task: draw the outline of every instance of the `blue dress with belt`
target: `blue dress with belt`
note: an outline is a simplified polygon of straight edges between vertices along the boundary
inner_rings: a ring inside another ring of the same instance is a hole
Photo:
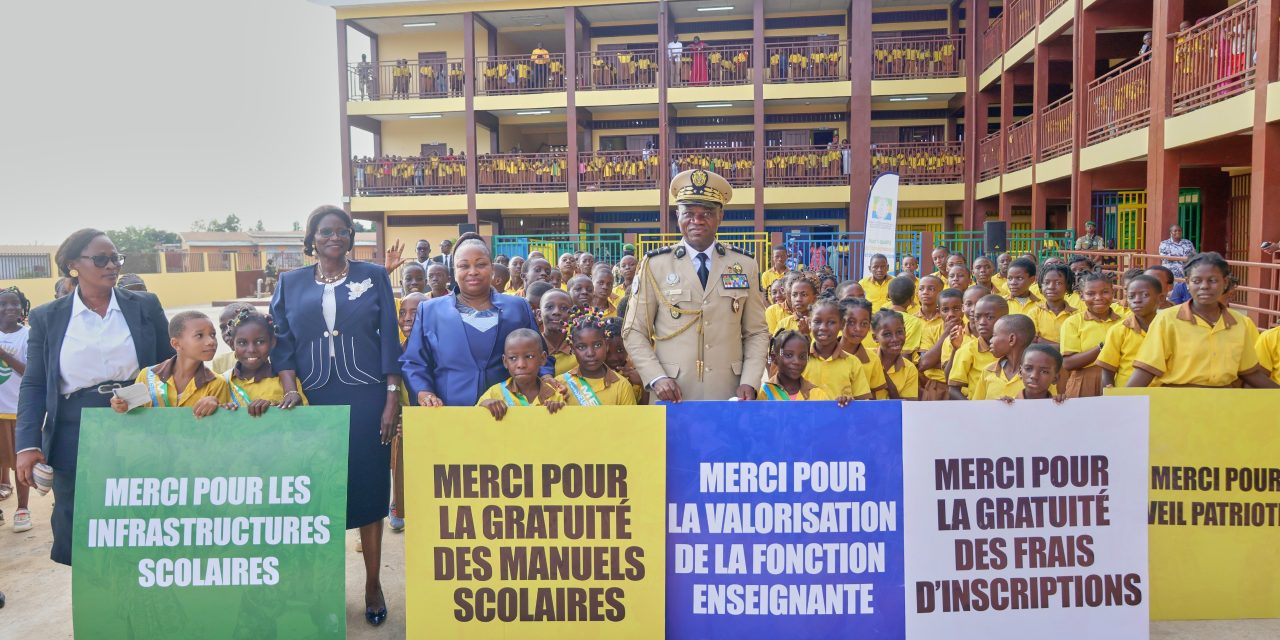
[[[316,281],[314,268],[294,269],[281,276],[270,307],[275,320],[277,343],[270,356],[275,371],[295,370],[299,386],[304,391],[311,405],[345,405],[350,407],[349,450],[346,527],[351,530],[377,521],[386,516],[390,493],[390,447],[380,442],[381,417],[387,401],[387,375],[400,375],[399,357],[401,353],[394,297],[386,269],[370,263],[351,261],[348,276],[333,288],[332,328],[324,310],[325,285]]]

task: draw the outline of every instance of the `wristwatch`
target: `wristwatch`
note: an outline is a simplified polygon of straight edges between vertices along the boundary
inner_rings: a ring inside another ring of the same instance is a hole
[[[400,389],[399,385],[393,384],[387,384],[387,392],[392,393],[398,392]]]

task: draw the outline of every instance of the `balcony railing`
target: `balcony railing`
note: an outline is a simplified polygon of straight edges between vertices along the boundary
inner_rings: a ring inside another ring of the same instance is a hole
[[[1035,27],[1039,18],[1037,7],[1038,0],[1013,0],[1008,5],[1007,15],[1009,22],[1009,46],[1017,42]]]
[[[872,78],[878,80],[957,77],[963,75],[963,35],[937,35],[875,38],[873,43]]]
[[[482,155],[477,158],[477,193],[513,193],[562,191],[566,189],[565,173],[567,164],[565,153],[532,153],[530,154],[490,154]]]
[[[581,191],[613,191],[651,189],[656,189],[659,166],[659,155],[657,149],[630,151],[604,151],[580,153],[578,157],[579,187]]]
[[[465,161],[457,157],[430,157],[367,159],[356,159],[352,161],[352,193],[357,196],[402,195],[438,195],[462,193],[466,192]]]
[[[565,90],[565,61],[563,53],[552,53],[537,61],[531,54],[499,56],[477,56],[476,61],[477,77],[482,79],[476,88],[476,94],[485,96],[553,92]]]
[[[582,52],[578,54],[576,89],[581,90],[653,88],[657,86],[658,66],[658,49],[645,49],[642,50]]]
[[[918,143],[882,143],[873,145],[871,149],[871,171],[873,179],[884,173],[896,171],[899,175],[901,184],[925,185],[963,182],[964,157],[961,142],[922,142]]]
[[[751,147],[744,148],[710,149],[671,149],[671,167],[673,175],[681,171],[700,168],[714,171],[724,177],[734,187],[751,187],[753,165]]]
[[[1116,137],[1148,125],[1150,116],[1150,94],[1149,89],[1151,56],[1149,52],[1116,68],[1089,84],[1086,94],[1086,144],[1090,145]]]
[[[1006,154],[1006,171],[1011,172],[1020,170],[1031,165],[1034,155],[1034,141],[1033,136],[1036,119],[1034,113],[1011,125],[1008,131],[1008,146]]]
[[[768,62],[765,83],[791,83],[845,81],[849,79],[848,41],[829,40],[818,42],[802,42],[770,44],[766,45],[766,58]]]
[[[1244,0],[1206,20],[1173,36],[1174,56],[1173,91],[1173,114],[1180,114],[1217,102],[1249,90],[1254,86],[1257,57],[1257,0]]]
[[[350,65],[348,71],[348,85],[349,99],[354,101],[423,98],[459,97],[463,96],[464,70],[465,66],[461,58],[452,58],[423,63],[417,61],[391,62],[366,62]]]
[[[851,159],[843,147],[816,148],[811,146],[776,146],[766,148],[765,173],[765,186],[817,186],[846,185],[850,183],[849,166]]]
[[[982,138],[979,144],[979,180],[985,180],[999,176],[1002,169],[1000,160],[1001,144],[1003,131],[996,131]]]
[[[1072,121],[1072,108],[1074,103],[1070,94],[1046,106],[1040,114],[1040,148],[1038,160],[1042,162],[1068,153],[1073,149]]]
[[[979,59],[979,69],[984,70],[1003,54],[1003,31],[1004,13],[992,20],[982,35],[982,42],[981,55]]]
[[[752,64],[750,58],[752,46],[748,44],[720,45],[703,45],[697,50],[691,45],[685,45],[676,72],[668,76],[668,87],[712,86],[723,86],[752,84]]]
[[[1041,0],[1041,20],[1049,16],[1052,12],[1065,3],[1066,0]]]

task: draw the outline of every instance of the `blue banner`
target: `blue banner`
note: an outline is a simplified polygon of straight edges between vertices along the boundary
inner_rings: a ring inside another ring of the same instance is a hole
[[[748,405],[726,402],[695,402],[668,406],[667,618],[667,638],[771,638],[903,637],[905,620],[902,512],[902,414],[899,402],[862,402],[841,409],[833,402],[753,402]]]

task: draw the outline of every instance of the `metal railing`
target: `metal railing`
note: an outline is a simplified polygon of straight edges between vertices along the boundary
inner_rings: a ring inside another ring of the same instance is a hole
[[[768,232],[744,232],[738,233],[727,232],[717,234],[717,241],[733,247],[755,258],[761,271],[769,267],[770,254],[770,237]],[[650,251],[677,244],[681,241],[682,237],[680,233],[649,233],[636,235],[636,245],[637,255],[643,255]]]
[[[565,175],[566,165],[566,156],[562,153],[541,153],[537,154],[488,154],[477,157],[477,183],[478,193],[510,193],[564,191],[566,187]]]
[[[1113,138],[1149,125],[1151,98],[1149,88],[1152,55],[1148,52],[1125,63],[1089,83],[1086,94],[1086,146]]]
[[[656,189],[659,170],[658,150],[653,149],[648,151],[608,151],[586,152],[578,154],[579,189],[583,191],[609,191],[651,189]]]
[[[1038,161],[1045,161],[1071,152],[1073,145],[1073,133],[1072,129],[1073,113],[1073,95],[1069,94],[1049,104],[1042,110],[1039,118],[1040,138]]]
[[[832,233],[812,233],[789,235],[785,241],[788,252],[800,262],[798,266],[820,272],[825,267],[830,267],[835,277],[841,280],[863,277],[862,269],[865,253],[865,232],[836,232]],[[901,258],[908,256],[920,257],[922,234],[917,231],[898,231],[895,240],[895,256],[891,256],[891,268],[899,268]]]
[[[1245,92],[1254,86],[1257,57],[1257,0],[1243,0],[1198,24],[1171,36],[1174,52],[1174,69],[1172,83],[1172,110],[1174,114],[1184,113]]]
[[[635,50],[613,51],[579,52],[577,62],[577,78],[576,89],[581,90],[653,88],[657,86],[658,68],[659,61],[657,48]]]
[[[992,20],[981,36],[982,42],[978,68],[984,70],[999,58],[1004,52],[1003,33],[1004,13]]]
[[[765,83],[792,83],[842,81],[849,79],[848,41],[829,40],[816,42],[800,42],[767,44],[765,52],[767,63]]]
[[[1012,172],[1028,167],[1032,164],[1034,156],[1034,128],[1037,118],[1032,114],[1012,124],[1008,131],[1007,141],[1006,164],[1005,171]]]
[[[1012,230],[1007,231],[1007,252],[1016,257],[1022,254],[1033,254],[1039,259],[1060,255],[1074,245],[1075,232],[1071,230]],[[986,253],[984,243],[984,230],[939,232],[934,234],[934,241],[936,245],[945,247],[953,253],[961,253],[971,265],[974,258],[984,255],[994,260],[998,256],[997,252]]]
[[[1003,131],[996,131],[982,138],[979,143],[979,176],[979,180],[986,180],[998,176],[1002,171],[1000,155]]]
[[[481,80],[476,87],[476,94],[485,96],[553,92],[565,90],[565,53],[550,53],[539,62],[530,54],[495,56],[477,56],[475,60],[476,77]]]
[[[1038,0],[1012,0],[1007,6],[1007,13],[1009,24],[1009,47],[1017,42],[1035,27],[1039,19]]]
[[[765,155],[765,186],[813,186],[850,184],[850,176],[846,162],[847,154],[841,153],[847,148],[839,147],[816,148],[811,146],[775,146],[766,148]]]
[[[466,66],[462,58],[449,58],[423,63],[417,61],[367,62],[353,64],[348,67],[348,99],[355,101],[425,98],[462,97]]]
[[[753,153],[750,147],[720,149],[674,149],[670,151],[672,175],[686,170],[700,168],[713,171],[721,175],[734,187],[748,187],[752,185]]]
[[[10,252],[0,253],[0,280],[42,278],[54,277],[57,275],[54,269],[52,256],[47,252],[36,252]]]
[[[961,142],[922,142],[918,143],[878,143],[871,147],[871,172],[873,180],[883,173],[898,172],[901,184],[943,184],[963,181],[964,158]]]
[[[465,160],[455,157],[410,158],[356,159],[352,160],[352,194],[358,196],[401,195],[436,195],[464,193],[466,188],[465,171]]]
[[[667,80],[669,87],[712,86],[724,86],[750,84],[752,81],[751,44],[705,45],[700,49],[696,49],[691,45],[684,46],[678,67],[674,73],[668,73]]]
[[[964,72],[964,58],[963,35],[933,35],[926,36],[878,37],[873,39],[872,78],[878,80],[960,77]]]
[[[493,240],[493,255],[517,256],[526,257],[533,251],[539,251],[554,265],[563,253],[586,252],[592,253],[598,263],[610,263],[615,264],[621,259],[624,244],[623,235],[619,233],[597,233],[589,234],[496,235]]]
[[[1052,12],[1065,3],[1066,0],[1041,0],[1041,15],[1040,19],[1042,20],[1048,17]]]

